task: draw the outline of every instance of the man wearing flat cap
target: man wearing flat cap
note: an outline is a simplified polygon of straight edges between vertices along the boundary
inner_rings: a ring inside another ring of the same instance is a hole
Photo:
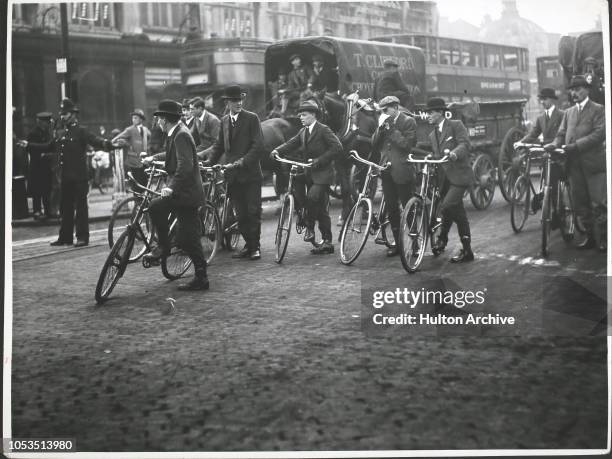
[[[52,165],[54,153],[51,151],[43,152],[30,149],[30,153],[28,185],[28,189],[33,201],[33,216],[35,220],[50,218],[52,213],[50,203],[50,197],[52,182]],[[27,134],[27,141],[31,143],[46,143],[50,141],[52,137],[51,127],[52,113],[48,112],[41,112],[36,115],[36,125],[33,130]]]
[[[287,94],[289,98],[289,104],[294,110],[299,103],[302,93],[307,90],[308,84],[312,77],[312,71],[307,66],[303,65],[302,58],[299,54],[292,54],[289,60],[291,63],[293,68],[288,75],[288,89]]]
[[[235,209],[238,222],[238,228],[245,241],[245,247],[238,253],[233,255],[233,258],[247,258],[253,260],[261,259],[260,247],[262,202],[261,197],[263,177],[260,162],[264,151],[263,136],[260,121],[256,114],[243,109],[243,101],[246,94],[238,84],[225,87],[222,97],[225,101],[228,112],[222,119],[218,136],[213,145],[198,154],[201,158],[206,157],[210,158],[204,164],[216,164],[223,155],[226,166],[226,177],[229,196]]]
[[[305,209],[305,224],[306,228],[304,241],[313,243],[314,247],[310,252],[314,254],[330,254],[334,252],[332,240],[331,222],[328,209],[329,199],[328,190],[334,179],[333,161],[342,155],[342,144],[328,126],[317,121],[317,115],[321,112],[316,102],[308,100],[301,103],[298,109],[298,115],[304,127],[292,138],[271,152],[271,158],[277,155],[282,157],[293,153],[299,155],[299,161],[306,162],[312,159],[312,166],[306,170],[306,175],[297,177],[295,191],[296,207]],[[314,222],[317,222],[322,238],[322,244],[315,244]]]
[[[376,100],[380,100],[387,96],[394,96],[398,98],[402,106],[412,109],[415,101],[414,97],[420,92],[417,86],[407,86],[403,81],[400,75],[398,63],[393,60],[388,59],[383,62],[384,69],[375,80],[373,93]]]
[[[576,247],[580,249],[588,249],[596,247],[602,252],[606,252],[607,236],[607,206],[605,136],[605,108],[589,99],[589,84],[583,75],[572,76],[569,87],[570,99],[576,103],[566,110],[554,141],[544,146],[549,150],[563,146],[567,156],[566,167],[570,181],[574,209],[578,218],[580,218],[587,233],[587,238]]]
[[[447,108],[444,99],[435,97],[428,100],[426,108],[429,115],[428,122],[435,128],[429,135],[432,147],[434,159],[439,159],[448,155],[449,162],[442,164],[440,181],[442,181],[440,210],[442,217],[442,222],[439,235],[433,247],[434,255],[440,254],[445,248],[448,242],[448,235],[453,223],[456,223],[458,232],[462,246],[460,252],[449,260],[452,264],[474,261],[474,256],[471,246],[471,234],[470,227],[463,203],[464,192],[476,181],[470,162],[470,144],[467,130],[461,121],[446,118]]]
[[[205,109],[205,102],[200,96],[193,98],[190,102],[190,107],[194,120],[194,129],[197,133],[197,137],[196,146],[198,152],[209,148],[214,142],[217,139],[220,127],[220,121],[218,117]]]
[[[400,215],[400,204],[405,205],[409,198],[414,194],[416,177],[414,166],[407,162],[408,157],[416,142],[416,120],[399,111],[399,99],[394,96],[387,96],[379,101],[379,106],[383,113],[378,127],[372,136],[372,146],[373,150],[380,153],[380,165],[391,163],[389,167],[381,173],[383,193],[388,211],[392,231],[396,244],[387,250],[387,256],[394,256],[398,254],[397,242],[399,241]]]
[[[313,71],[307,85],[309,89],[315,92],[322,92],[320,91],[330,92],[337,91],[338,87],[338,74],[334,71],[325,65],[324,59],[320,54],[316,54],[312,57],[313,67]]]
[[[565,112],[556,107],[556,103],[558,99],[554,89],[550,88],[542,88],[538,94],[538,98],[544,109],[544,113],[539,116],[527,135],[520,140],[521,143],[540,143],[540,135],[543,144],[547,144],[553,141],[557,133]],[[557,194],[556,192],[558,181],[562,173],[557,164],[552,164],[550,180],[553,191],[553,200],[556,204]],[[543,199],[543,193],[539,193],[534,196],[531,203],[532,209],[535,212],[541,208]],[[556,228],[559,223],[556,215],[553,216],[552,226]]]
[[[59,164],[61,171],[61,202],[60,207],[61,225],[58,240],[50,244],[54,246],[73,245],[73,232],[76,226],[76,240],[75,247],[88,246],[89,238],[88,205],[87,201],[88,187],[87,146],[107,151],[112,149],[111,141],[95,135],[79,125],[77,117],[78,109],[71,99],[66,98],[61,101],[60,108],[60,117],[62,126],[56,133],[56,137],[47,143],[30,143],[26,141],[21,142],[30,152],[43,152],[54,151],[58,154]]]
[[[146,120],[143,109],[136,108],[131,114],[130,112],[132,124],[112,139],[112,143],[122,148],[126,148],[124,162],[125,171],[132,172],[135,179],[142,185],[146,185],[148,177],[146,175],[140,159],[141,153],[149,153],[150,149],[151,133],[147,127],[142,123]]]
[[[181,121],[182,105],[174,100],[161,100],[155,115],[162,130],[167,134],[166,151],[145,158],[143,162],[148,163],[154,160],[165,160],[165,169],[168,174],[168,181],[161,191],[161,196],[152,200],[149,206],[149,213],[158,237],[158,245],[149,253],[145,255],[151,262],[167,256],[170,252],[171,244],[169,237],[169,214],[174,213],[177,218],[177,244],[192,260],[195,272],[194,277],[190,282],[179,286],[178,290],[209,290],[206,261],[200,239],[202,232],[198,209],[204,202],[204,196],[194,140],[186,127]]]

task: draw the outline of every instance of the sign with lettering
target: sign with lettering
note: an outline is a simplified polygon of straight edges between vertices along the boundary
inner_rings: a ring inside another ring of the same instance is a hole
[[[67,71],[67,59],[65,58],[57,58],[56,61],[56,73],[60,74],[62,73],[66,73]]]

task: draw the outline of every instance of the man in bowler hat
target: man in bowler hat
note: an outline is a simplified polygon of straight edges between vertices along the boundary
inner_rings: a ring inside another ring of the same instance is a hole
[[[261,258],[260,246],[261,224],[261,197],[263,177],[260,162],[264,150],[262,129],[258,116],[254,113],[243,109],[243,101],[246,94],[238,84],[225,87],[222,97],[229,112],[222,119],[218,136],[213,145],[199,154],[209,158],[204,164],[216,164],[223,155],[225,155],[226,175],[229,196],[236,211],[238,222],[238,228],[246,243],[243,249],[238,253],[234,254],[232,258],[248,258],[252,260],[257,260]]]
[[[544,146],[548,151],[565,145],[564,149],[567,155],[566,167],[570,181],[574,209],[587,232],[587,238],[576,247],[580,249],[597,248],[604,253],[607,248],[607,198],[605,140],[605,110],[603,106],[589,99],[589,83],[582,74],[572,77],[569,87],[570,99],[575,101],[575,105],[568,108],[565,112],[555,139]]]
[[[173,211],[177,218],[177,245],[189,255],[195,268],[195,276],[189,283],[178,286],[178,290],[207,290],[209,286],[206,261],[200,239],[201,227],[198,209],[204,202],[204,197],[195,144],[187,127],[181,122],[182,108],[180,103],[170,100],[161,100],[155,115],[162,130],[167,134],[166,151],[144,158],[145,164],[154,160],[165,160],[165,169],[168,174],[168,181],[161,191],[161,197],[153,199],[149,207],[149,212],[158,237],[158,244],[150,253],[145,255],[150,261],[155,261],[170,254],[171,244],[169,237],[169,216]]]
[[[270,157],[274,159],[274,155],[283,156],[298,152],[301,161],[313,160],[311,170],[306,169],[306,175],[297,177],[295,190],[296,206],[305,209],[305,224],[306,228],[304,241],[314,243],[315,247],[310,252],[314,254],[330,254],[334,252],[332,241],[331,222],[328,210],[329,204],[328,190],[334,179],[333,161],[342,155],[342,144],[329,127],[317,121],[316,117],[320,112],[318,105],[313,101],[305,101],[298,107],[298,115],[304,127],[292,138],[271,152]],[[318,223],[322,238],[322,244],[315,244],[315,235],[314,231],[315,221]]]
[[[461,121],[446,118],[447,107],[443,99],[435,97],[428,100],[426,108],[429,115],[428,121],[434,128],[429,137],[432,145],[433,157],[438,160],[446,155],[448,150],[449,162],[442,164],[440,180],[442,179],[440,211],[442,215],[441,230],[433,249],[436,256],[446,248],[448,240],[448,234],[453,223],[456,223],[462,247],[459,253],[451,258],[449,262],[456,263],[474,261],[474,255],[471,246],[471,230],[463,203],[464,192],[475,182],[474,174],[470,164],[469,152],[470,146],[467,130]]]
[[[57,131],[57,137],[46,143],[20,142],[31,152],[44,152],[53,151],[57,152],[61,171],[61,200],[60,209],[61,225],[58,239],[50,244],[54,246],[73,245],[73,232],[76,225],[76,240],[75,247],[87,246],[89,241],[88,206],[87,200],[88,188],[87,155],[87,145],[107,151],[113,148],[110,141],[94,134],[79,125],[77,117],[78,109],[70,98],[66,98],[61,101],[60,108],[60,116],[62,128]]]

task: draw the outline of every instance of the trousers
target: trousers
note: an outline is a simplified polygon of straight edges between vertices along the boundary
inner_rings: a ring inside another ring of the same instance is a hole
[[[262,202],[262,184],[258,181],[239,182],[235,181],[229,183],[227,189],[228,195],[234,207],[238,223],[238,229],[245,241],[247,248],[251,251],[260,249]]]
[[[307,228],[314,231],[315,222],[317,222],[323,241],[332,242],[331,220],[329,214],[329,185],[315,184],[312,182],[311,178],[305,175],[297,175],[294,180],[294,194],[296,202],[296,207],[304,209],[305,224]]]
[[[59,240],[66,242],[72,242],[74,230],[76,226],[76,236],[77,240],[89,241],[88,206],[87,198],[88,190],[88,180],[75,180],[67,179],[63,177],[61,183],[60,206],[60,212],[61,222],[59,236]]]

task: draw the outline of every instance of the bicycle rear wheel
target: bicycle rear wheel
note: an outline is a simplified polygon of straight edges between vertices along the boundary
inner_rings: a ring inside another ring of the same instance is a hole
[[[358,257],[362,251],[367,240],[372,222],[372,202],[367,198],[363,198],[356,203],[351,210],[346,220],[342,229],[340,243],[340,259],[342,263],[348,265],[354,262]]]
[[[558,206],[557,204],[559,225],[562,236],[565,242],[570,242],[574,239],[575,229],[575,217],[571,202],[570,191],[565,181],[561,180],[558,183]]]
[[[204,254],[207,264],[210,264],[215,256],[222,242],[222,229],[221,222],[214,206],[207,202],[200,210],[201,242]]]
[[[178,230],[177,226],[178,224],[175,218],[172,224],[169,232],[170,252],[168,256],[161,259],[161,269],[164,276],[170,280],[175,280],[184,275],[191,266],[192,263],[191,259],[183,250],[178,247],[177,234]]]
[[[134,241],[135,235],[132,229],[128,229],[121,234],[117,239],[110,252],[104,264],[97,283],[95,291],[95,297],[97,304],[101,304],[106,300],[125,271],[130,255]]]
[[[531,203],[531,185],[527,177],[521,175],[517,180],[513,188],[511,198],[511,225],[515,233],[519,233],[522,229],[528,216]]]
[[[276,249],[275,260],[277,263],[281,263],[286,253],[288,242],[291,232],[292,217],[294,210],[294,197],[291,193],[285,195],[278,221],[275,239],[275,245]]]
[[[222,215],[223,240],[222,240],[224,248],[230,250],[234,250],[238,245],[240,235],[237,224],[237,219],[234,207],[229,198],[224,200]]]
[[[544,190],[543,204],[541,218],[541,253],[543,257],[547,257],[549,254],[549,247],[551,230],[552,208],[552,202],[550,190],[550,186],[546,186]]]
[[[420,265],[424,256],[428,235],[428,220],[427,209],[421,197],[414,197],[409,200],[402,213],[400,224],[399,251],[402,264],[405,270],[410,273],[416,272]]]

